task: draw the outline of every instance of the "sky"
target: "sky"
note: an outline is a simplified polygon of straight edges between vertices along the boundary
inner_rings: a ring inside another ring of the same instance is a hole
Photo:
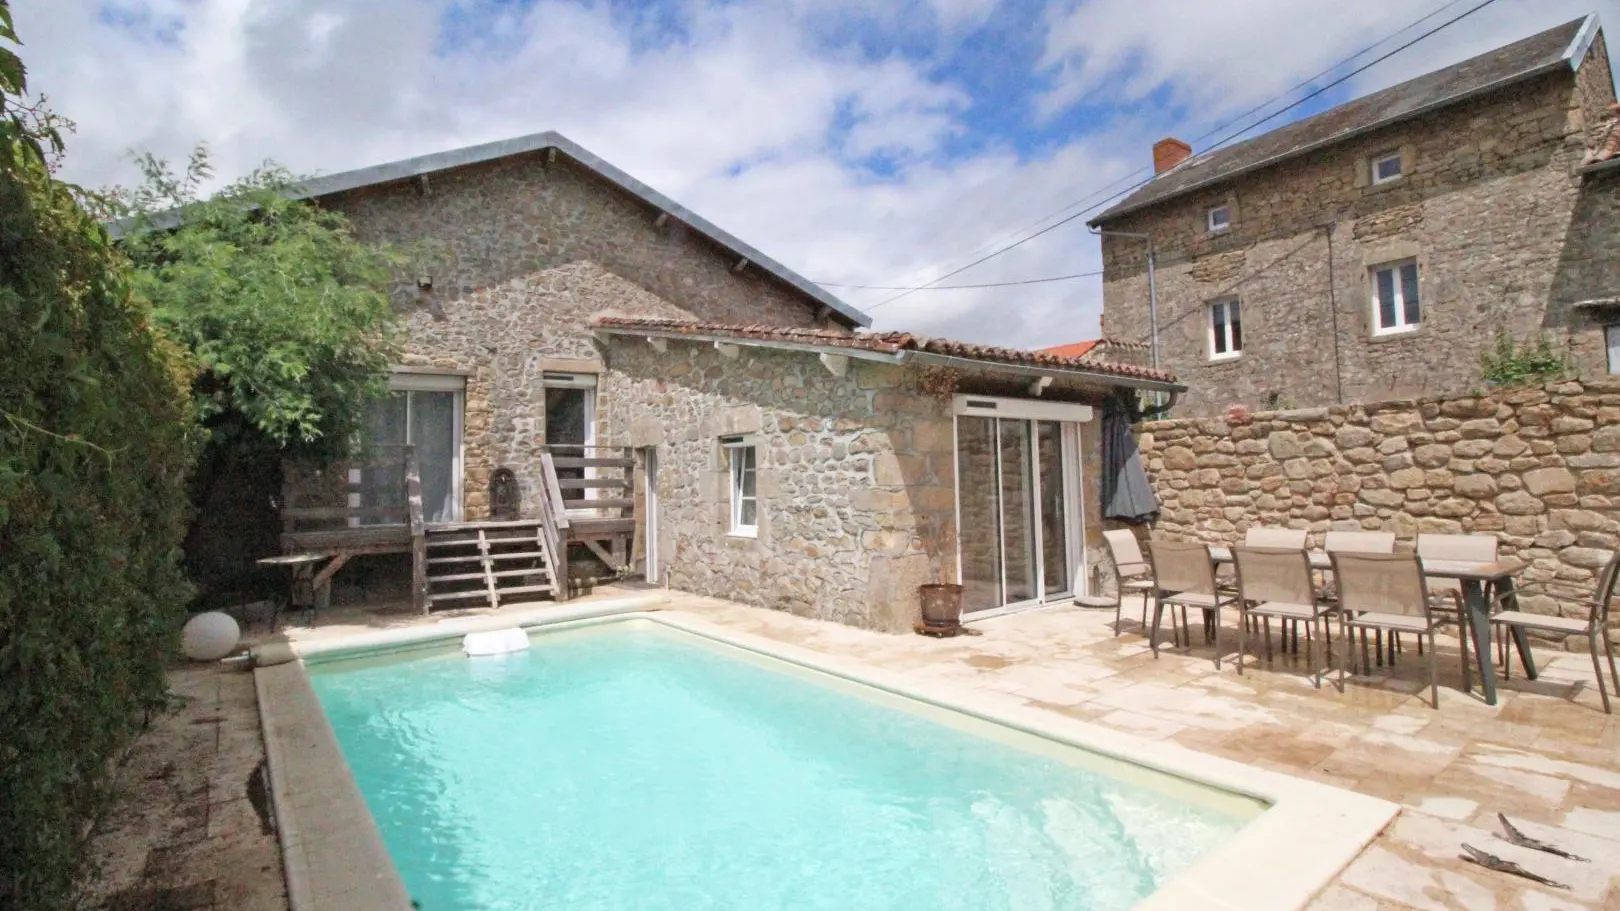
[[[871,314],[876,327],[1020,347],[1041,347],[1096,336],[1102,299],[1099,277],[992,288],[897,293],[845,285],[910,287],[932,280],[1146,176],[1152,142],[1164,136],[1224,136],[1302,96],[1285,92],[1314,77],[1318,86],[1481,2],[1475,0],[594,0],[11,0],[32,89],[76,124],[62,176],[89,187],[132,181],[135,152],[181,161],[198,141],[210,145],[221,182],[271,159],[301,174],[325,174],[546,130],[558,131]],[[1491,5],[1262,127],[1261,131],[1592,12],[1620,24],[1620,0],[1495,0]],[[982,284],[1086,273],[1100,269],[1099,243],[1080,217],[940,284]],[[1268,100],[1272,105],[1224,130],[1233,119]]]

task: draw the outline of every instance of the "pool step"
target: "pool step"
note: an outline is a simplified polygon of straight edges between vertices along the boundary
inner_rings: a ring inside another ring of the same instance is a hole
[[[545,531],[537,522],[489,523],[490,527],[453,526],[427,529],[424,541],[431,556],[426,559],[429,604],[452,601],[484,600],[490,608],[499,608],[507,596],[545,594],[557,597],[557,580]],[[529,566],[514,566],[512,561],[522,561]]]

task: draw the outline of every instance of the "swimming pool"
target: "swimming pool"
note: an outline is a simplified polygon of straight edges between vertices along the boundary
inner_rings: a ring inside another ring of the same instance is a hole
[[[534,649],[513,656],[470,660],[450,649],[340,660],[309,667],[310,680],[404,884],[424,911],[561,908],[580,909],[1028,909],[1124,911],[1239,832],[1267,808],[1264,803],[946,711],[646,621],[622,621],[533,636]]]

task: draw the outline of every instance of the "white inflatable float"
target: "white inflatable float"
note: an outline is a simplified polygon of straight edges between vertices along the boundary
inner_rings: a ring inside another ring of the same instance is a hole
[[[499,630],[471,633],[465,636],[463,642],[463,650],[470,657],[500,655],[527,650],[530,646],[528,635],[522,628],[509,628]]]

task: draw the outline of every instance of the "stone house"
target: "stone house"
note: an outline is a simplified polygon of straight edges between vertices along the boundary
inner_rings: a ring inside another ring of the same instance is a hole
[[[908,628],[917,609],[917,585],[963,577],[972,611],[1001,611],[1085,593],[1100,550],[1098,427],[1102,404],[1118,389],[1177,394],[1184,389],[1165,374],[1129,364],[963,344],[900,333],[867,333],[868,317],[750,246],[556,133],[547,133],[320,178],[305,185],[310,199],[348,214],[359,237],[409,249],[417,266],[395,288],[396,303],[408,314],[407,354],[393,376],[394,395],[369,416],[371,442],[412,444],[420,463],[420,499],[427,537],[480,534],[493,518],[501,484],[516,484],[510,506],[523,521],[566,513],[621,529],[625,549],[608,554],[594,542],[579,554],[681,589],[883,629]],[[375,497],[365,473],[326,472],[361,510]],[[556,509],[558,483],[588,498]],[[624,490],[612,500],[593,495],[609,487]]]
[[[1615,91],[1604,38],[1594,14],[1230,146],[1196,155],[1181,141],[1167,138],[1154,146],[1155,177],[1090,222],[1101,233],[1104,268],[1104,336],[1150,344],[1156,363],[1193,387],[1176,414],[1211,415],[1235,403],[1252,409],[1305,407],[1464,393],[1480,387],[1481,354],[1504,331],[1523,343],[1543,336],[1567,351],[1583,376],[1620,371],[1620,276],[1613,263],[1617,187],[1612,163],[1592,164],[1586,150],[1609,124]]]

